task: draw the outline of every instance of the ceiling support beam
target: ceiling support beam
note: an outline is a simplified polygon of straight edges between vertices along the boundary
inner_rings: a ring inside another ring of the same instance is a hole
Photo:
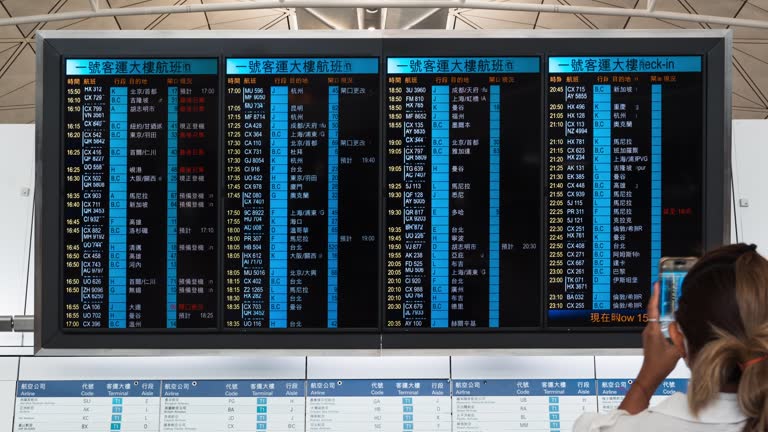
[[[299,27],[295,8],[290,8],[288,11],[288,16],[289,28],[292,30],[299,30]]]
[[[388,10],[386,7],[384,7],[380,9],[380,27],[378,27],[382,30],[386,30],[386,25]]]
[[[652,12],[655,10],[656,4],[656,0],[647,0],[647,11]]]
[[[406,30],[411,29],[437,13],[442,9],[439,8],[433,8],[428,11],[400,28]]]
[[[330,20],[325,16],[312,8],[304,8],[305,11],[320,21],[327,26],[335,30],[343,29],[343,27],[335,23]]]
[[[356,8],[356,14],[358,30],[363,30],[364,28],[364,9],[362,8]]]
[[[92,11],[96,11],[99,10],[99,0],[89,0],[90,2],[91,7]]]
[[[675,12],[653,10],[610,7],[577,6],[554,4],[538,4],[498,2],[489,0],[308,0],[260,0],[251,2],[237,2],[115,8],[66,12],[5,18],[0,19],[0,26],[18,25],[104,17],[110,17],[227,11],[293,8],[305,8],[308,12],[316,7],[337,8],[425,8],[453,8],[458,6],[471,9],[528,12],[576,14],[646,18],[722,25],[729,26],[768,29],[768,21],[708,15],[699,15]],[[319,18],[332,28],[341,28],[324,18]]]
[[[458,12],[458,8],[454,9],[449,9],[449,11],[446,20],[446,25],[445,29],[448,30],[453,30],[455,29],[456,21],[456,15]]]

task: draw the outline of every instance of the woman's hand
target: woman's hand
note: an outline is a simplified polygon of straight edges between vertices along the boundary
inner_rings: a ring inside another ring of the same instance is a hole
[[[648,322],[642,335],[644,356],[644,360],[639,374],[626,395],[619,408],[634,415],[646,409],[655,390],[664,380],[675,367],[682,355],[678,348],[671,344],[662,333],[659,321],[659,309],[660,287],[658,282],[654,284],[653,292],[648,307]]]
[[[659,310],[660,284],[655,282],[652,295],[648,305],[648,322],[642,334],[644,358],[638,381],[642,380],[641,385],[652,386],[646,390],[653,392],[673,370],[683,355],[677,347],[668,341],[662,332],[659,320],[660,314]]]

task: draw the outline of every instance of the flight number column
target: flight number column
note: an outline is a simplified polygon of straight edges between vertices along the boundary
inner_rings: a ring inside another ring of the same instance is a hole
[[[430,266],[430,244],[428,238],[431,222],[428,218],[430,203],[429,173],[431,153],[429,143],[428,129],[417,124],[408,120],[425,119],[432,113],[426,98],[429,87],[420,84],[417,77],[406,77],[405,98],[403,133],[405,156],[402,166],[405,192],[414,192],[413,197],[404,197],[401,203],[403,215],[405,260],[404,267],[405,279],[404,283],[405,299],[402,304],[405,327],[427,327],[429,323],[427,314],[430,307],[431,294],[426,293],[431,279]]]
[[[589,110],[587,103],[589,95],[586,85],[565,85],[565,92],[565,129],[566,133],[565,144],[565,183],[564,216],[565,260],[564,309],[573,310],[587,309],[589,299],[587,275],[593,264],[587,257],[591,245],[588,241],[588,236],[591,231],[590,219],[588,213],[592,203],[589,199],[588,173],[590,169],[589,158],[593,149],[590,145]]]

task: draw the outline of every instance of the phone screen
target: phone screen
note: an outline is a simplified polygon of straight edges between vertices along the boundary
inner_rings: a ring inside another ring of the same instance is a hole
[[[678,308],[678,302],[682,292],[683,283],[692,262],[681,262],[675,262],[674,268],[666,269],[662,268],[660,275],[660,298],[659,302],[660,322],[662,333],[669,338],[669,324],[675,320],[675,313]]]
[[[681,290],[684,279],[687,274],[686,270],[672,270],[668,271],[663,271],[660,276],[661,291],[660,300],[660,317],[661,321],[674,321],[674,314],[678,306],[678,300],[681,294]]]

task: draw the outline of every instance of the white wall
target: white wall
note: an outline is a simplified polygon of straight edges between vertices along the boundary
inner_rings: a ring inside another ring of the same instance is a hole
[[[30,248],[35,156],[34,139],[34,125],[13,125],[5,124],[0,126],[0,167],[0,225],[0,315],[24,315],[27,298],[27,270],[30,256],[29,252]],[[21,345],[21,334],[0,334],[0,347]]]
[[[735,209],[734,228],[738,230],[738,241],[756,244],[763,255],[768,257],[768,120],[734,120],[733,125],[733,166],[735,191],[734,196],[736,205]]]

